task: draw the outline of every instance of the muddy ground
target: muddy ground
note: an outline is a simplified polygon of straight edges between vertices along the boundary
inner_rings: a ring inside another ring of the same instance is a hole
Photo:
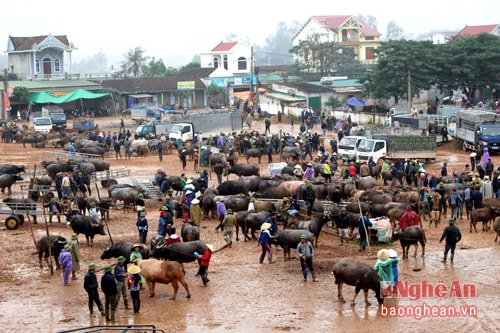
[[[475,295],[460,298],[449,294],[442,298],[434,296],[413,300],[406,298],[386,299],[385,306],[406,306],[408,311],[425,308],[421,318],[414,314],[389,317],[377,306],[373,291],[369,295],[372,306],[365,306],[361,292],[352,308],[349,303],[355,293],[353,287],[344,287],[345,305],[337,300],[337,288],[330,273],[335,262],[345,256],[374,265],[378,248],[372,248],[371,252],[360,254],[355,244],[339,246],[339,240],[328,226],[321,235],[314,262],[319,282],[303,282],[297,258],[285,262],[281,248],[273,249],[275,264],[258,264],[260,249],[254,240],[246,242],[241,240],[213,255],[209,271],[210,284],[205,288],[196,274],[197,263],[185,264],[187,279],[193,298],[187,299],[185,291],[180,287],[177,300],[171,302],[172,289],[171,285],[157,285],[155,298],[149,298],[146,290],[141,292],[141,311],[137,316],[120,304],[117,313],[118,325],[133,324],[152,324],[166,332],[176,331],[197,332],[310,331],[314,332],[341,331],[370,332],[382,330],[396,332],[407,330],[413,332],[495,332],[500,330],[498,308],[499,285],[498,266],[499,244],[495,244],[493,231],[469,233],[468,221],[460,220],[457,224],[463,234],[463,239],[458,248],[454,264],[440,262],[444,245],[437,242],[446,224],[442,223],[436,228],[424,224],[427,237],[426,255],[422,258],[420,248],[416,258],[412,257],[400,263],[400,280],[419,285],[424,281],[434,286],[441,282],[449,288],[454,280],[475,286]],[[55,332],[89,326],[106,324],[104,317],[88,314],[86,293],[83,289],[83,278],[88,263],[95,262],[101,268],[116,260],[99,260],[100,255],[110,243],[108,236],[96,236],[93,248],[87,246],[84,237],[80,235],[81,269],[71,286],[63,287],[59,270],[52,277],[47,267],[39,269],[33,240],[45,234],[45,224],[30,225],[26,223],[16,231],[0,230],[0,251],[2,258],[0,277],[0,330],[6,332]],[[127,167],[133,177],[151,178],[160,166],[169,174],[179,175],[182,171],[178,157],[174,155],[165,156],[161,164],[155,154],[143,158],[134,156],[131,160],[119,160],[108,158],[114,168]],[[24,164],[30,170],[41,168],[40,161],[52,159],[46,153],[55,150],[23,148],[21,144],[6,144],[0,143],[0,163]],[[108,226],[114,242],[138,240],[133,213],[113,210]],[[469,155],[456,149],[453,142],[439,148],[437,161],[426,166],[427,171],[438,172],[442,162],[447,160],[449,173],[463,169]],[[221,234],[214,231],[216,220],[202,221],[202,240],[219,248],[225,244]],[[148,239],[155,235],[160,202],[148,201],[150,231]],[[453,316],[446,314],[431,315],[429,306],[450,306],[466,312]],[[64,223],[54,223],[48,227],[50,232],[69,238],[72,232]],[[120,120],[108,118],[100,122],[102,128],[118,129]],[[286,125],[272,124],[272,130],[297,131]],[[192,164],[188,162],[187,176],[196,176]],[[262,174],[267,175],[267,159],[263,157]],[[14,196],[21,196],[20,188],[17,184],[14,188]],[[500,164],[500,157],[493,156],[494,165]],[[401,254],[400,244],[394,244],[394,248]],[[260,122],[254,125],[264,130],[264,124]],[[121,178],[119,182],[130,182],[130,178]],[[126,127],[136,129],[128,120]],[[106,192],[100,188],[100,193],[106,198]],[[176,219],[175,224],[180,227],[181,221]],[[2,199],[8,195],[0,194]]]

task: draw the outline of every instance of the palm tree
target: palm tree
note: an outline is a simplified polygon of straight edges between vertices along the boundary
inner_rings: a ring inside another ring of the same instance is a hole
[[[145,50],[141,49],[140,47],[136,47],[133,51],[131,48],[125,56],[126,60],[122,64],[122,69],[123,73],[128,74],[132,74],[134,78],[138,77],[141,72],[141,70],[150,57],[145,57],[144,54]]]

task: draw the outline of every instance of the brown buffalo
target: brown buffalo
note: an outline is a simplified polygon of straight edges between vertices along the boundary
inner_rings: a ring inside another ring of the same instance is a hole
[[[471,211],[470,216],[471,220],[470,221],[470,232],[472,232],[472,228],[474,228],[474,231],[477,232],[476,227],[477,222],[482,222],[483,224],[483,231],[488,230],[489,230],[490,226],[490,222],[495,218],[496,214],[495,210],[488,206],[489,207],[478,208]]]
[[[493,230],[494,230],[496,235],[495,240],[496,243],[500,235],[500,217],[496,217],[493,224]]]
[[[182,265],[178,262],[174,261],[165,261],[154,259],[140,260],[142,259],[136,259],[135,263],[141,268],[141,273],[144,277],[147,283],[150,297],[155,297],[155,284],[160,283],[167,284],[171,283],[174,290],[174,294],[170,299],[175,301],[179,287],[178,283],[180,282],[183,286],[187,293],[187,298],[191,297],[185,277],[185,272]]]

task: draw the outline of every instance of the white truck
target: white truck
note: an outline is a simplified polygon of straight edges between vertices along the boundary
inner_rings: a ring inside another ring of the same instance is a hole
[[[352,160],[356,158],[358,150],[358,147],[361,141],[367,138],[364,136],[344,136],[340,141],[338,145],[338,157],[344,159],[348,160]]]
[[[41,116],[43,117],[35,117],[33,118],[33,122],[34,130],[37,132],[45,133],[49,133],[52,129],[52,121],[50,116],[45,117]]]

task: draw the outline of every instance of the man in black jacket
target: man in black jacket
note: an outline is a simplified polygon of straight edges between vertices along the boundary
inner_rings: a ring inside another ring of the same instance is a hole
[[[102,315],[105,315],[104,309],[101,302],[99,297],[98,286],[97,278],[95,273],[96,269],[96,264],[92,263],[88,267],[88,271],[84,278],[84,288],[88,295],[88,306],[91,316],[93,313],[93,303],[95,302],[98,308]]]
[[[444,262],[446,262],[448,252],[451,250],[450,262],[453,263],[454,259],[454,256],[456,245],[461,239],[461,233],[459,229],[455,225],[455,219],[451,218],[453,219],[449,219],[449,225],[445,228],[440,240],[441,243],[446,238],[446,243],[444,252],[444,256],[442,260]]]
[[[306,202],[307,206],[307,216],[310,217],[312,213],[312,210],[315,199],[315,192],[312,187],[312,183],[308,183],[306,188],[303,193],[303,200]]]
[[[116,321],[115,316],[117,305],[117,299],[118,295],[117,284],[114,276],[112,273],[112,266],[108,265],[104,269],[105,274],[101,277],[101,286],[102,290],[105,295],[105,309],[106,321]]]

